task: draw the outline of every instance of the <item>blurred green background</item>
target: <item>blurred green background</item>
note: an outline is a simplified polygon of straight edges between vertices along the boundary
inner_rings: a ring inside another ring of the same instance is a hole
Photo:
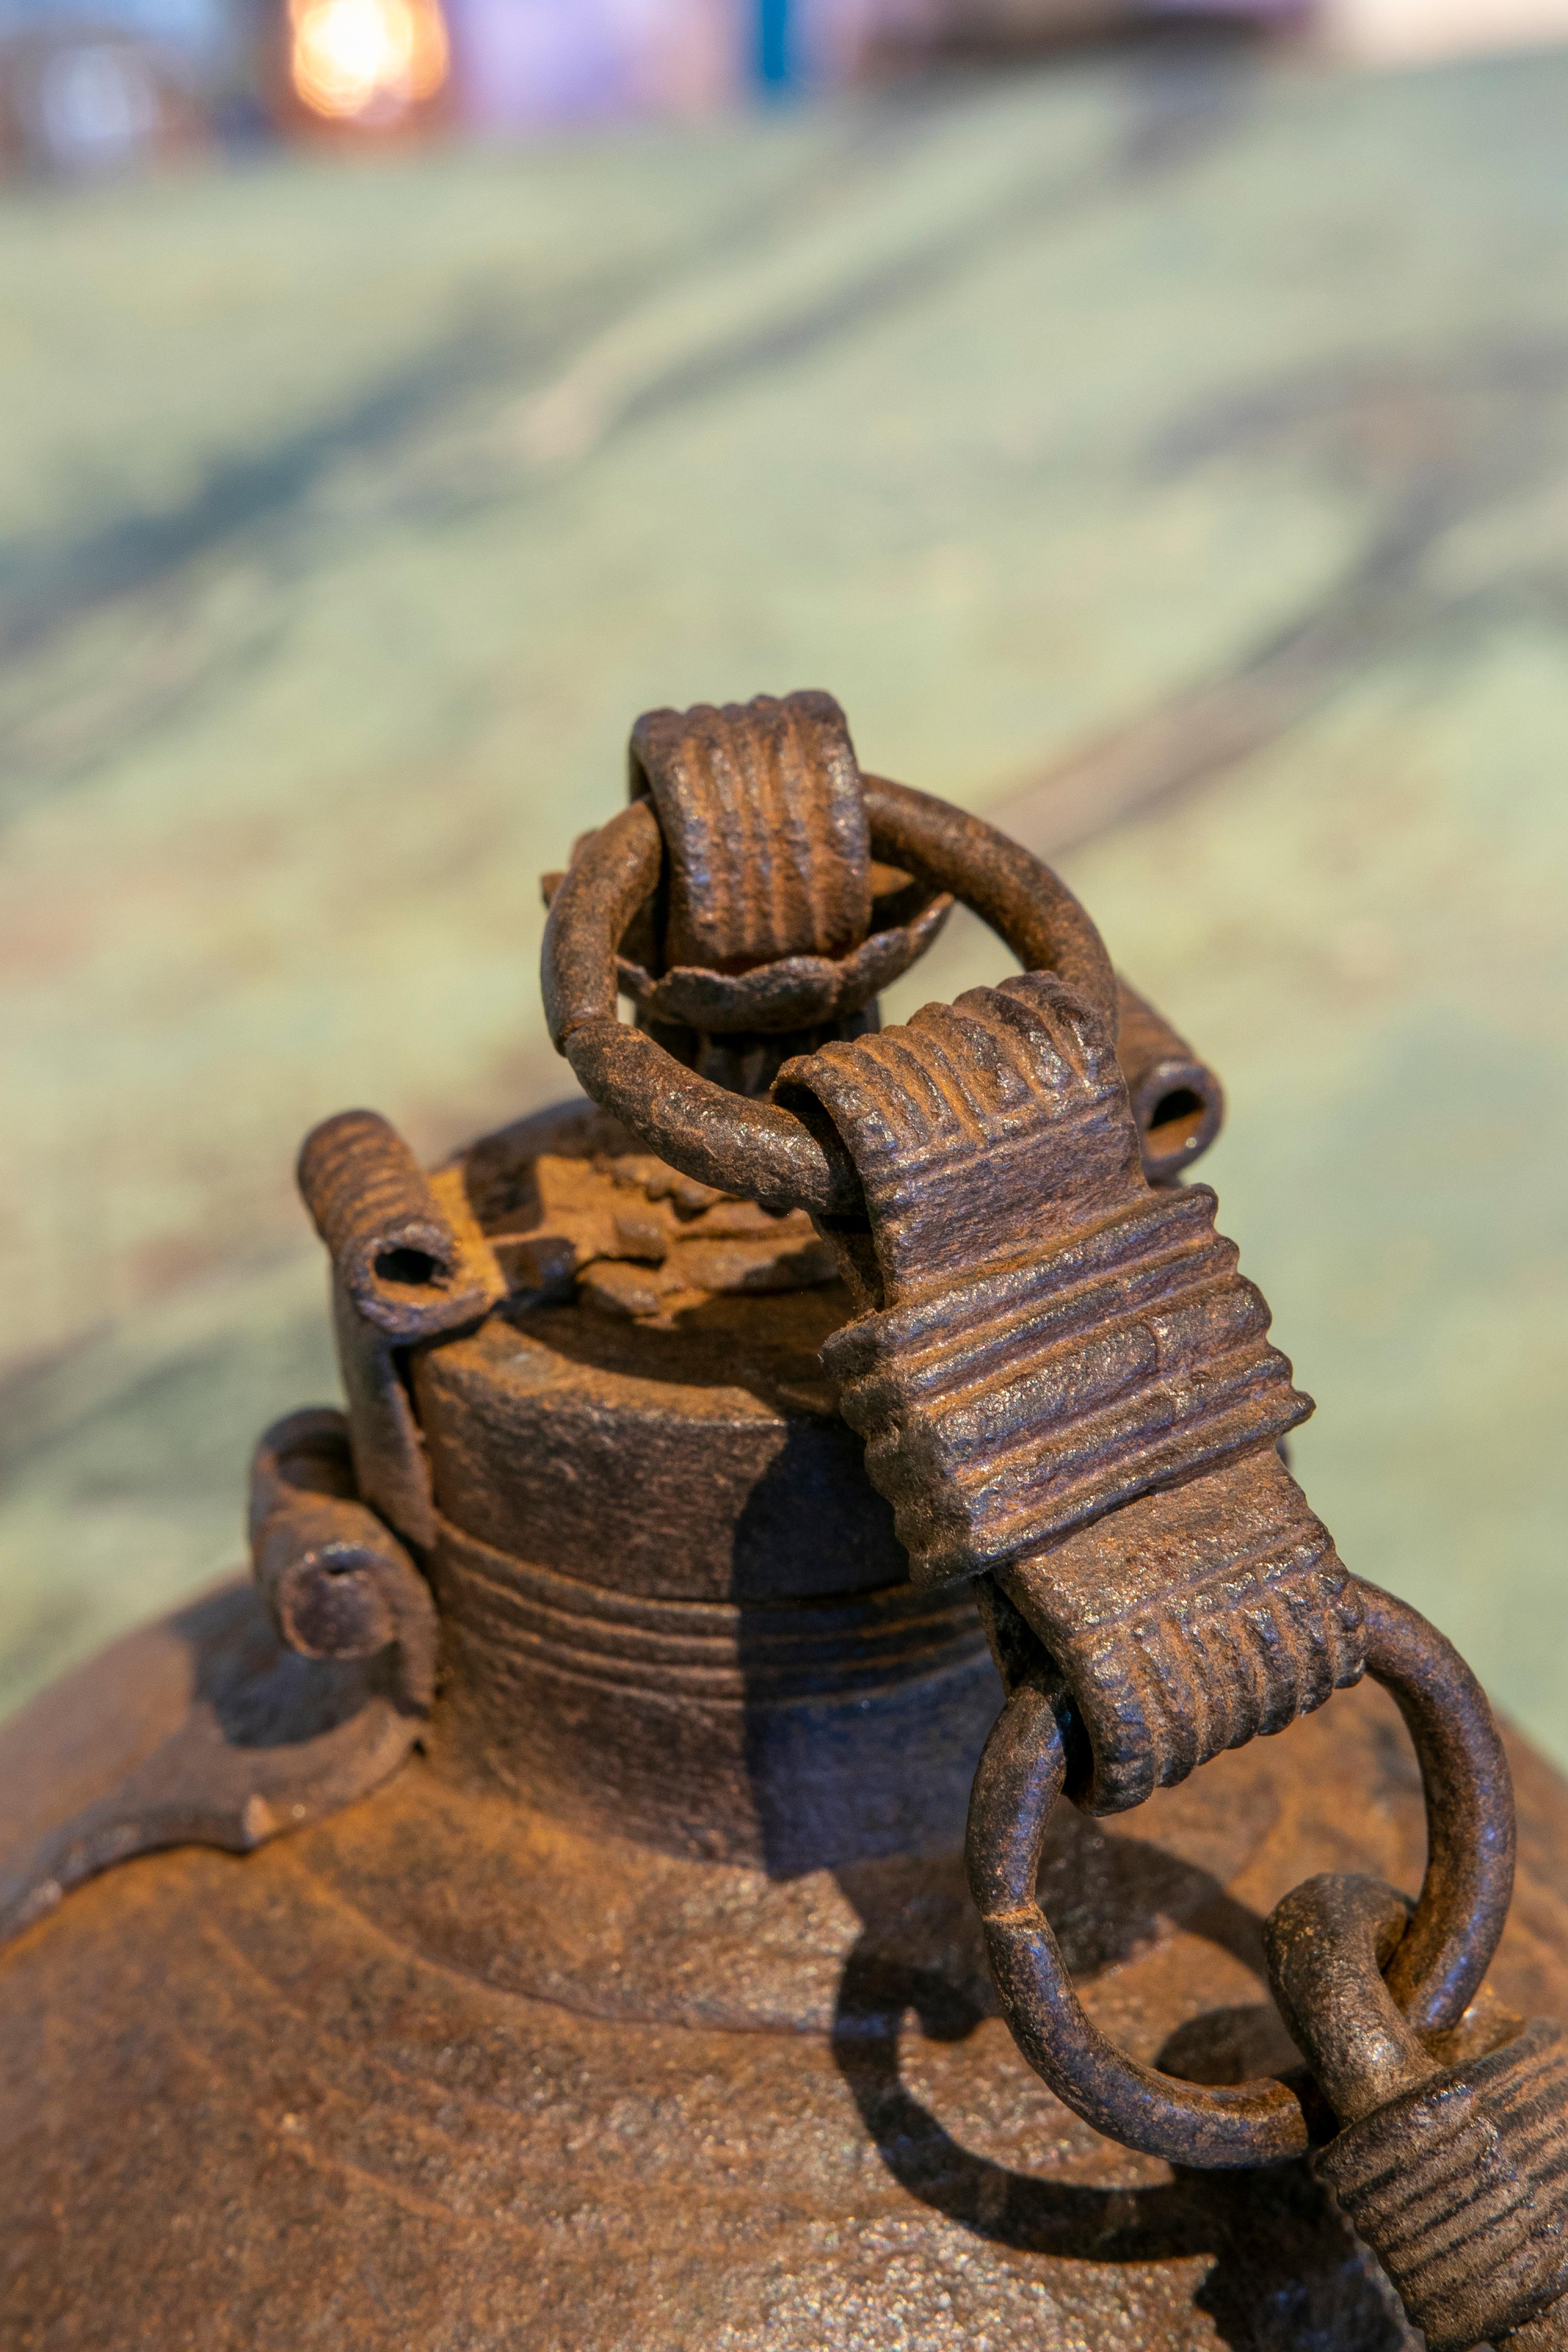
[[[1568,1761],[1565,1388],[1568,900],[1568,58],[1523,56],[1382,77],[1137,50],[1037,70],[921,82],[777,118],[484,152],[328,157],[9,202],[0,219],[0,1705],[237,1560],[247,1449],[268,1417],[334,1391],[319,1253],[290,1189],[298,1138],[329,1110],[373,1103],[429,1155],[571,1087],[542,1037],[537,998],[538,872],[619,803],[628,723],[643,707],[822,685],[846,704],[865,763],[982,808],[1062,864],[1127,969],[1225,1074],[1231,1123],[1205,1169],[1318,1412],[1296,1458],[1348,1561],[1435,1614],[1518,1718]],[[1000,950],[971,925],[889,1009],[1000,973]]]

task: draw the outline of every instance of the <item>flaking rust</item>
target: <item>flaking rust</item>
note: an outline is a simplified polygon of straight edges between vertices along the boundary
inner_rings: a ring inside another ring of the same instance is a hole
[[[1194,1167],[1223,1116],[1215,1073],[1123,976],[1060,878],[981,820],[860,768],[839,706],[817,693],[645,715],[631,735],[628,803],[547,879],[546,1015],[589,1097],[517,1122],[429,1172],[376,1113],[347,1111],[306,1139],[300,1185],[327,1252],[345,1405],[302,1408],[264,1433],[251,1474],[251,1572],[111,1649],[0,1732],[0,2337],[21,2347],[534,2346],[542,2352],[860,2352],[863,2347],[1414,2347],[1393,2290],[1443,2352],[1490,2332],[1514,2352],[1566,2345],[1563,2043],[1543,2014],[1568,2010],[1568,1794],[1519,1743],[1520,1890],[1510,1758],[1469,1670],[1433,1628],[1342,1560],[1279,1450],[1309,1406]],[[883,1030],[875,999],[932,940],[957,898],[991,924],[1023,972]]]

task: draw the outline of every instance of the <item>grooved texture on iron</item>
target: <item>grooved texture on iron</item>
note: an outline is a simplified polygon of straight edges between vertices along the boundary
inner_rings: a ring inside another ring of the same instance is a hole
[[[1389,2271],[1415,2323],[1425,2330],[1430,2352],[1458,2352],[1520,2326],[1568,2290],[1568,2045],[1556,2024],[1537,2019],[1510,2043],[1459,2073],[1445,2074],[1404,2095],[1348,2127],[1316,2159],[1315,2168]]]
[[[838,1235],[850,1268],[876,1303],[822,1348],[845,1420],[864,1438],[870,1477],[888,1499],[917,1585],[993,1570],[1066,1676],[1093,1758],[1070,1765],[1078,1801],[1102,1813],[1134,1805],[1223,1749],[1281,1728],[1363,1672],[1363,1613],[1329,1537],[1278,1456],[1278,1439],[1312,1410],[1268,1337],[1269,1308],[1215,1227],[1215,1196],[1205,1186],[1152,1190],[1142,1174],[1139,1136],[1107,1025],[1057,976],[1038,971],[921,1012],[906,1026],[827,1046],[781,1072],[780,1095],[814,1097],[844,1139],[864,1188],[866,1231]]]
[[[443,1522],[438,1572],[447,1615],[492,1655],[595,1689],[735,1708],[877,1692],[973,1663],[984,1654],[984,1641],[965,1595],[923,1596],[902,1585],[847,1595],[759,1606],[629,1594],[505,1553]]]
[[[1015,1565],[1005,1585],[1067,1675],[1095,1754],[1093,1780],[1077,1800],[1094,1813],[1120,1811],[1142,1802],[1156,1787],[1176,1783],[1223,1750],[1283,1728],[1361,1676],[1364,1664],[1364,1611],[1327,1532],[1271,1446],[1224,1464],[1200,1478],[1135,1500],[1103,1527],[1090,1528]]]
[[[1146,1194],[1137,1139],[1114,1046],[1081,1001],[1051,974],[1037,972],[963,993],[952,1005],[928,1004],[905,1024],[859,1039],[836,1042],[784,1067],[777,1086],[782,1099],[813,1097],[832,1119],[857,1166],[887,1298],[892,1303],[920,1297],[948,1277],[997,1271],[1058,1246],[1069,1230]]]
[[[457,1260],[457,1245],[431,1195],[427,1181],[405,1141],[384,1118],[373,1111],[350,1110],[321,1122],[306,1139],[298,1160],[300,1189],[324,1243],[335,1256],[408,1249],[431,1257],[447,1276]]]
[[[861,1318],[829,1340],[823,1360],[839,1382],[844,1416],[866,1440],[871,1476],[891,1501],[914,1575],[927,1581],[997,1564],[1099,1517],[1164,1480],[1276,1439],[1310,1409],[1290,1382],[1289,1361],[1268,1343],[1268,1307],[1254,1286],[1237,1275],[1236,1246],[1214,1232],[1215,1194],[1197,1186],[1186,1192],[1144,1199],[1005,1272],[950,1284],[910,1305]]]
[[[668,889],[664,962],[732,973],[780,958],[804,954],[836,956],[859,945],[870,925],[871,891],[868,831],[859,776],[843,711],[829,695],[807,691],[737,705],[650,711],[638,719],[632,735],[633,791],[651,793],[668,853]]]

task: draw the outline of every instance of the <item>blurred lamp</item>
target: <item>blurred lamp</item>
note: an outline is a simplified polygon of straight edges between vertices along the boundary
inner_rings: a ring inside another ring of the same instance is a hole
[[[436,97],[447,81],[450,45],[439,0],[289,0],[289,73],[294,91],[303,106],[322,121],[376,129],[395,126]]]

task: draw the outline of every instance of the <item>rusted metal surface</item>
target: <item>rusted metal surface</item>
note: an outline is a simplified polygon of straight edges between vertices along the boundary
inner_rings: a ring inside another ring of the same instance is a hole
[[[802,1211],[778,1215],[678,1175],[648,1154],[623,1151],[586,1159],[549,1152],[534,1163],[535,1215],[518,1220],[501,1245],[521,1286],[569,1298],[578,1283],[606,1312],[673,1317],[705,1297],[810,1287],[837,1279],[837,1259]]]
[[[1226,1462],[1184,1484],[1146,1494],[999,1572],[1002,1586],[1068,1676],[1080,1732],[1072,1766],[1072,1799],[1092,1811],[1121,1811],[1250,1738],[1280,1730],[1360,1676],[1365,1657],[1363,1591],[1341,1564],[1328,1534],[1271,1447]]]
[[[423,1435],[412,1407],[405,1373],[406,1356],[379,1326],[362,1315],[341,1277],[333,1272],[331,1306],[337,1360],[348,1412],[352,1451],[359,1495],[405,1542],[423,1551],[433,1540],[434,1526],[429,1472]]]
[[[658,1031],[683,1026],[703,1039],[815,1031],[837,1034],[932,942],[952,906],[948,894],[910,887],[909,877],[873,866],[864,793],[843,712],[830,696],[806,693],[737,705],[647,713],[634,728],[630,759],[633,798],[652,797],[666,856],[660,889],[646,918],[652,971],[618,953],[617,984],[637,1008],[639,1025]],[[738,1092],[763,1093],[765,1085],[740,1084],[716,1060],[671,1046],[680,1059]]]
[[[1146,1183],[1122,1078],[1104,1027],[1054,978],[1031,974],[917,1013],[910,1024],[785,1066],[779,1087],[786,1102],[814,1097],[857,1162],[864,1218],[835,1228],[868,1310],[834,1340],[830,1369],[841,1384],[843,1412],[868,1440],[873,1477],[893,1501],[914,1576],[927,1582],[1031,1558],[1046,1543],[1179,1477],[1268,1449],[1311,1408],[1290,1386],[1287,1360],[1267,1344],[1268,1306],[1237,1271],[1235,1247],[1214,1234],[1215,1196],[1205,1187],[1157,1194]],[[1294,1550],[1328,1549],[1309,1521],[1275,1531]]]
[[[1097,2127],[1148,2152],[1199,2165],[1268,2164],[1308,2147],[1300,2101],[1277,2079],[1211,2090],[1177,2084],[1127,2059],[1087,2025],[1033,1890],[1045,1816],[1064,1784],[1088,1811],[1120,1811],[1260,1733],[1277,1733],[1372,1667],[1401,1689],[1429,1779],[1430,1864],[1401,1965],[1413,2027],[1448,2028],[1479,1986],[1505,1917],[1512,1874],[1512,1795],[1483,1697],[1470,1683],[1455,1706],[1455,1667],[1437,1637],[1348,1575],[1277,1451],[1284,1433],[1310,1410],[1268,1338],[1268,1308],[1213,1229],[1215,1197],[1200,1190],[1160,1198],[1149,1179],[1173,1175],[1209,1112],[1183,1048],[1145,1006],[1131,1005],[1142,1116],[1115,1055],[1121,1010],[1102,946],[1080,908],[981,825],[895,787],[868,786],[873,846],[921,879],[958,892],[1004,934],[1025,963],[1024,976],[921,1012],[895,1030],[826,1042],[778,1070],[773,1108],[795,1113],[818,1148],[804,1204],[835,1242],[860,1314],[823,1349],[846,1419],[867,1439],[868,1473],[890,1502],[917,1585],[995,1572],[1002,1601],[1036,1638],[1040,1663],[1015,1692],[977,1784],[971,1830],[973,1883],[988,1927],[993,1971],[1020,2047],[1055,2090]],[[713,1165],[723,1108],[691,1096],[658,1099],[654,1066],[634,1066],[604,1040],[604,1013],[565,992],[551,1011],[553,1034],[597,1098],[680,1166]],[[744,1191],[776,1141],[768,1113],[740,1103],[731,1108],[728,1181]],[[1469,1802],[1455,1808],[1445,1761],[1464,1749]],[[1444,1738],[1426,1738],[1438,1690],[1448,1702]],[[586,1064],[574,1052],[593,1031],[602,1041]]]
[[[1144,1171],[1152,1184],[1178,1181],[1216,1138],[1224,1119],[1224,1090],[1217,1076],[1158,1012],[1124,978],[1119,978],[1117,1053],[1129,1089],[1130,1106],[1142,1139]]]
[[[858,1444],[836,1412],[818,1351],[848,1307],[830,1256],[804,1219],[774,1219],[653,1167],[613,1123],[577,1108],[490,1139],[468,1163],[466,1181],[495,1252],[519,1282],[511,1312],[414,1360],[410,1373],[435,1489],[434,1538],[428,1557],[447,1646],[447,1693],[427,1738],[434,1768],[447,1780],[510,1790],[583,1829],[632,1834],[668,1852],[787,1872],[852,1865],[876,1854],[950,1844],[960,1839],[973,1759],[996,1701],[995,1678],[968,1597],[911,1591],[888,1507],[866,1479]],[[907,1769],[911,1751],[926,1759],[918,1788]]]
[[[647,1031],[628,1028],[616,1018],[619,947],[628,929],[658,892],[664,868],[662,837],[649,808],[637,802],[585,840],[552,896],[542,970],[544,1003],[552,1037],[591,1097],[620,1118],[667,1162],[697,1180],[771,1206],[853,1215],[859,1206],[856,1175],[832,1137],[816,1134],[776,1103],[748,1097],[683,1065]],[[868,775],[863,781],[871,849],[927,892],[927,909],[958,896],[996,931],[1027,971],[1055,971],[1096,1011],[1115,1038],[1120,992],[1102,943],[1077,901],[1047,866],[982,820],[889,780]],[[1131,1031],[1141,1080],[1176,1061],[1205,1106],[1194,1126],[1184,1107],[1157,1123],[1180,1131],[1159,1139],[1152,1167],[1162,1176],[1193,1161],[1217,1130],[1223,1105],[1217,1086],[1157,1015],[1144,1022],[1134,1008]],[[1173,1091],[1161,1082],[1156,1092],[1140,1089],[1144,1118],[1151,1121]]]
[[[1307,1410],[1205,1190],[1176,1181],[1219,1121],[1218,1083],[1113,970],[1091,921],[1051,873],[982,821],[858,771],[838,706],[811,695],[650,717],[634,738],[633,804],[583,843],[552,894],[544,978],[553,1031],[597,1101],[519,1122],[426,1176],[384,1120],[353,1112],[307,1139],[300,1184],[329,1251],[348,1412],[292,1414],[258,1449],[250,1510],[256,1587],[225,1591],[0,1739],[12,1796],[0,2032],[21,2063],[0,2079],[0,2317],[25,2348],[161,2342],[624,2347],[1086,2343],[1394,2352],[1415,2342],[1321,2181],[1332,2183],[1440,2347],[1482,2315],[1521,2352],[1553,2342],[1564,2065],[1552,2032],[1511,2019],[1568,2000],[1568,1797],[1527,1757],[1522,1916],[1505,1932],[1515,1854],[1509,1767],[1484,1698],[1458,1656],[1411,1610],[1348,1573],[1277,1449]],[[955,895],[996,928],[1026,971],[881,1032],[867,987],[928,938]],[[293,1822],[307,1833],[244,1866],[169,1853],[40,1914],[86,1871],[173,1838],[244,1846]],[[1421,1895],[1324,1907],[1323,1856]],[[1449,2145],[1481,2180],[1474,2250],[1450,2193]],[[1316,2085],[1263,1999],[1265,1914],[1278,1980]],[[25,2157],[46,2116],[60,2157],[41,2186]]]
[[[869,928],[872,900],[868,828],[857,763],[843,711],[826,693],[801,691],[780,699],[762,695],[746,705],[655,710],[639,717],[631,734],[632,797],[651,796],[665,849],[663,962],[733,975],[801,954],[834,959],[861,947]]]
[[[335,1410],[306,1409],[276,1424],[262,1436],[253,1464],[249,1518],[253,1571],[280,1638],[289,1649],[310,1658],[369,1659],[395,1648],[401,1689],[413,1708],[426,1713],[434,1698],[437,1627],[429,1587],[408,1554],[380,1519],[358,1499],[346,1420]]]
[[[552,1036],[584,1088],[668,1164],[700,1182],[778,1208],[830,1208],[854,1202],[854,1175],[846,1162],[835,1170],[801,1122],[764,1100],[746,1100],[681,1064],[647,1032],[624,1025],[616,1016],[617,946],[634,915],[653,894],[662,869],[662,844],[650,803],[637,801],[590,837],[553,895],[546,931],[543,1001]]]
[[[125,1638],[20,1713],[0,1736],[0,1765],[8,1794],[0,1832],[0,1944],[27,1928],[83,1881],[138,1855],[192,1843],[242,1853],[352,1804],[383,1784],[405,1761],[425,1720],[388,1649],[366,1657],[309,1657],[281,1644],[258,1590],[244,1581],[226,1585],[157,1625]]]
[[[1099,2129],[1177,2163],[1222,2166],[1266,2164],[1307,2152],[1311,2133],[1298,2090],[1276,2078],[1212,2088],[1177,2081],[1118,2053],[1087,2020],[1035,1889],[1047,1825],[1069,1775],[1059,1717],[1067,1696],[1060,1668],[1042,1658],[1016,1683],[975,1776],[968,1843],[971,1889],[985,1924],[991,1972],[1021,2048],[1056,2093]],[[1420,1900],[1408,1922],[1402,1911],[1397,1996],[1409,2032],[1442,2033],[1454,2028],[1479,1990],[1506,1921],[1514,1872],[1512,1792],[1505,1756],[1483,1696],[1451,1646],[1406,1605],[1363,1586],[1367,1669],[1389,1688],[1413,1733],[1426,1811],[1426,1863]]]
[[[45,1796],[47,1819],[29,1837],[12,1820],[0,1833],[0,1943],[53,1906],[72,1885],[134,1855],[193,1842],[242,1853],[352,1803],[383,1783],[406,1759],[434,1701],[438,1630],[429,1586],[400,1543],[357,1497],[346,1420],[337,1410],[306,1409],[265,1433],[253,1461],[248,1514],[254,1586],[226,1585],[159,1626],[123,1640],[63,1685],[54,1714],[89,1726],[85,1749],[66,1766],[41,1700],[8,1733],[13,1757],[26,1759],[26,1780]],[[132,1716],[126,1717],[125,1685],[138,1693]],[[41,1725],[43,1764],[31,1749]]]
[[[1273,1911],[1265,1935],[1272,1985],[1283,2015],[1342,2128],[1315,2159],[1314,2169],[1391,2273],[1431,2352],[1461,2352],[1479,2343],[1542,2348],[1568,2343],[1568,2036],[1553,2022],[1509,2021],[1479,2050],[1441,2063],[1408,2021],[1384,1979],[1405,1927],[1405,1904],[1390,1885],[1371,1878],[1325,1873],[1292,1891]]]
[[[308,1136],[300,1154],[298,1175],[301,1193],[354,1310],[395,1342],[406,1345],[428,1339],[477,1320],[502,1294],[492,1266],[469,1235],[460,1234],[403,1139],[379,1113],[350,1110],[324,1121]]]
[[[0,1958],[0,2334],[25,2352],[195,2344],[292,2352],[313,2333],[378,2352],[491,2340],[549,2351],[688,2352],[694,2343],[771,2352],[860,2352],[901,2329],[914,2344],[1169,2347],[1169,2352],[1416,2352],[1366,2253],[1300,2162],[1250,2174],[1201,2173],[1128,2153],[1079,2122],[1021,2062],[998,2016],[956,1851],[785,1877],[667,1854],[616,1830],[574,1831],[548,1811],[440,1778],[416,1759],[368,1803],[247,1858],[173,1852],[82,1888]],[[1329,1856],[1406,1885],[1422,1871],[1422,1807],[1391,1705],[1363,1686],[1279,1741],[1258,1741],[1134,1815],[1098,1823],[1061,1805],[1048,1830],[1041,1887],[1089,2014],[1117,2044],[1211,2080],[1278,2063],[1259,1937],[1268,1906]],[[1568,1997],[1568,1801],[1557,1779],[1516,1750],[1528,1859],[1493,1980],[1517,2011],[1560,2011]],[[818,1802],[844,1794],[823,1758]],[[14,1805],[16,1751],[0,1738]],[[689,1685],[669,1704],[700,1715]]]
[[[1088,1758],[1072,1793],[1093,1811],[1118,1811],[1260,1731],[1276,1731],[1362,1673],[1361,1608],[1330,1538],[1275,1452],[1276,1441],[1311,1409],[1268,1339],[1268,1309],[1214,1228],[1215,1196],[1205,1187],[1152,1191],[1105,1022],[1055,977],[1030,974],[916,1014],[910,1024],[785,1066],[779,1087],[786,1102],[814,1097],[857,1163],[865,1218],[834,1228],[866,1309],[824,1351],[847,1419],[867,1439],[869,1474],[889,1500],[917,1582],[993,1570],[1065,1675]]]
[[[348,1407],[351,1444],[359,1494],[405,1541],[422,1550],[433,1538],[428,1467],[407,1392],[407,1349],[470,1328],[506,1296],[507,1283],[458,1186],[449,1176],[426,1176],[391,1124],[372,1111],[351,1111],[323,1121],[306,1139],[298,1163],[299,1188],[331,1259],[333,1328]]]

